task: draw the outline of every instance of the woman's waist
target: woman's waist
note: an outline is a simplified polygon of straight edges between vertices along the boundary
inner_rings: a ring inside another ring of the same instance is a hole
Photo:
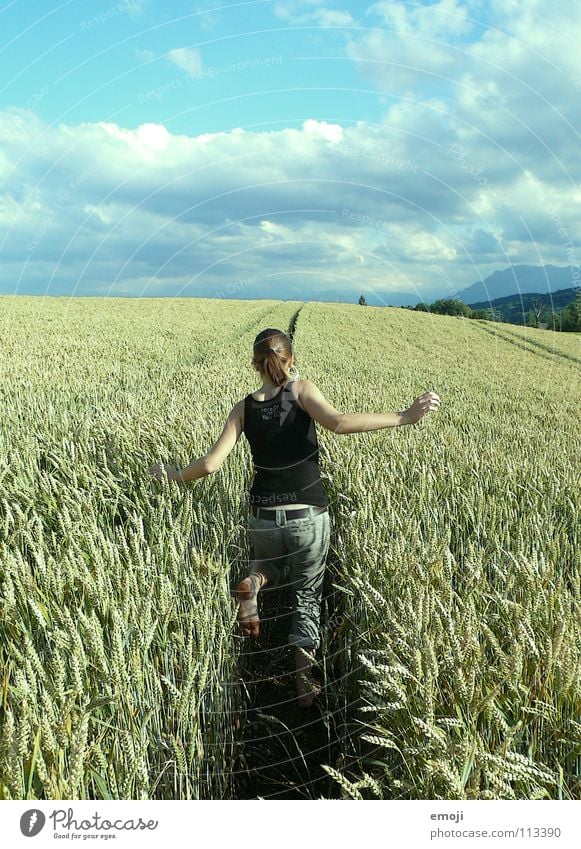
[[[313,452],[310,456],[300,458],[279,456],[275,457],[265,456],[253,458],[253,463],[256,473],[267,474],[298,475],[319,473],[319,460],[317,452]]]
[[[253,479],[251,488],[253,492],[295,492],[300,493],[310,487],[320,487],[322,483],[320,471],[317,467],[309,471],[304,470],[300,473],[296,473],[288,470],[281,470],[257,469]]]
[[[306,509],[314,505],[303,503],[296,503],[290,504],[286,503],[284,507],[285,511],[288,512],[295,510],[302,509]],[[259,509],[272,511],[274,513],[280,508],[266,505],[264,505]]]
[[[285,486],[281,485],[267,486],[262,486],[255,480],[250,490],[244,495],[250,505],[268,508],[303,509],[310,506],[322,506],[328,504],[328,497],[321,478],[315,480],[304,482],[297,486]]]

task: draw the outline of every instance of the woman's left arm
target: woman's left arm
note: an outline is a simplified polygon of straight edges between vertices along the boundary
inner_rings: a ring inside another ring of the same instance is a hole
[[[240,401],[232,409],[227,419],[219,438],[205,455],[192,461],[188,466],[180,470],[166,465],[162,467],[159,463],[148,471],[160,480],[163,474],[162,468],[165,470],[170,480],[181,482],[195,480],[213,473],[218,470],[234,447],[242,432],[243,426],[243,417],[244,401]]]

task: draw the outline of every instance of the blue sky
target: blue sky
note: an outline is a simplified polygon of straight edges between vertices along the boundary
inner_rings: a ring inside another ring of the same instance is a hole
[[[428,3],[255,0],[251,2],[127,0],[108,2],[17,0],[0,3],[0,293],[308,298],[389,300],[387,293],[411,293],[416,300],[448,296],[510,263],[578,265],[581,71],[581,3],[438,0]]]
[[[313,116],[335,120],[380,119],[376,88],[367,86],[350,60],[342,60],[345,27],[328,28],[314,22],[301,22],[301,15],[288,18],[269,0],[223,4],[210,0],[205,4],[179,1],[164,5],[148,0],[110,3],[77,2],[52,5],[37,1],[30,4],[39,17],[23,26],[21,3],[16,2],[0,17],[12,42],[2,53],[3,79],[10,80],[17,65],[20,75],[2,91],[2,104],[16,106],[38,100],[36,112],[48,121],[82,122],[112,120],[131,128],[147,122],[162,122],[171,132],[193,134],[231,130],[234,126],[257,126],[264,130],[285,126],[300,126],[304,119]],[[357,8],[356,4],[348,4],[341,9]],[[186,78],[189,69],[194,72],[190,80]]]

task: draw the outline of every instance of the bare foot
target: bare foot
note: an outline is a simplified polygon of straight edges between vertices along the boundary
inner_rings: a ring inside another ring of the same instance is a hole
[[[241,627],[244,636],[259,637],[260,623],[258,612],[257,594],[261,588],[264,581],[263,576],[259,574],[252,574],[238,583],[236,590],[236,596],[239,603],[239,607],[237,619]]]

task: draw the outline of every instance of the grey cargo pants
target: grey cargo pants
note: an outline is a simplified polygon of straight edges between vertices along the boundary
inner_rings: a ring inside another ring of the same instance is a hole
[[[291,631],[287,640],[290,645],[306,647],[319,647],[320,610],[323,580],[330,539],[330,515],[327,511],[301,518],[292,518],[292,510],[272,509],[273,519],[257,518],[250,512],[248,522],[253,551],[250,572],[264,572],[271,588],[290,585],[294,608]]]

